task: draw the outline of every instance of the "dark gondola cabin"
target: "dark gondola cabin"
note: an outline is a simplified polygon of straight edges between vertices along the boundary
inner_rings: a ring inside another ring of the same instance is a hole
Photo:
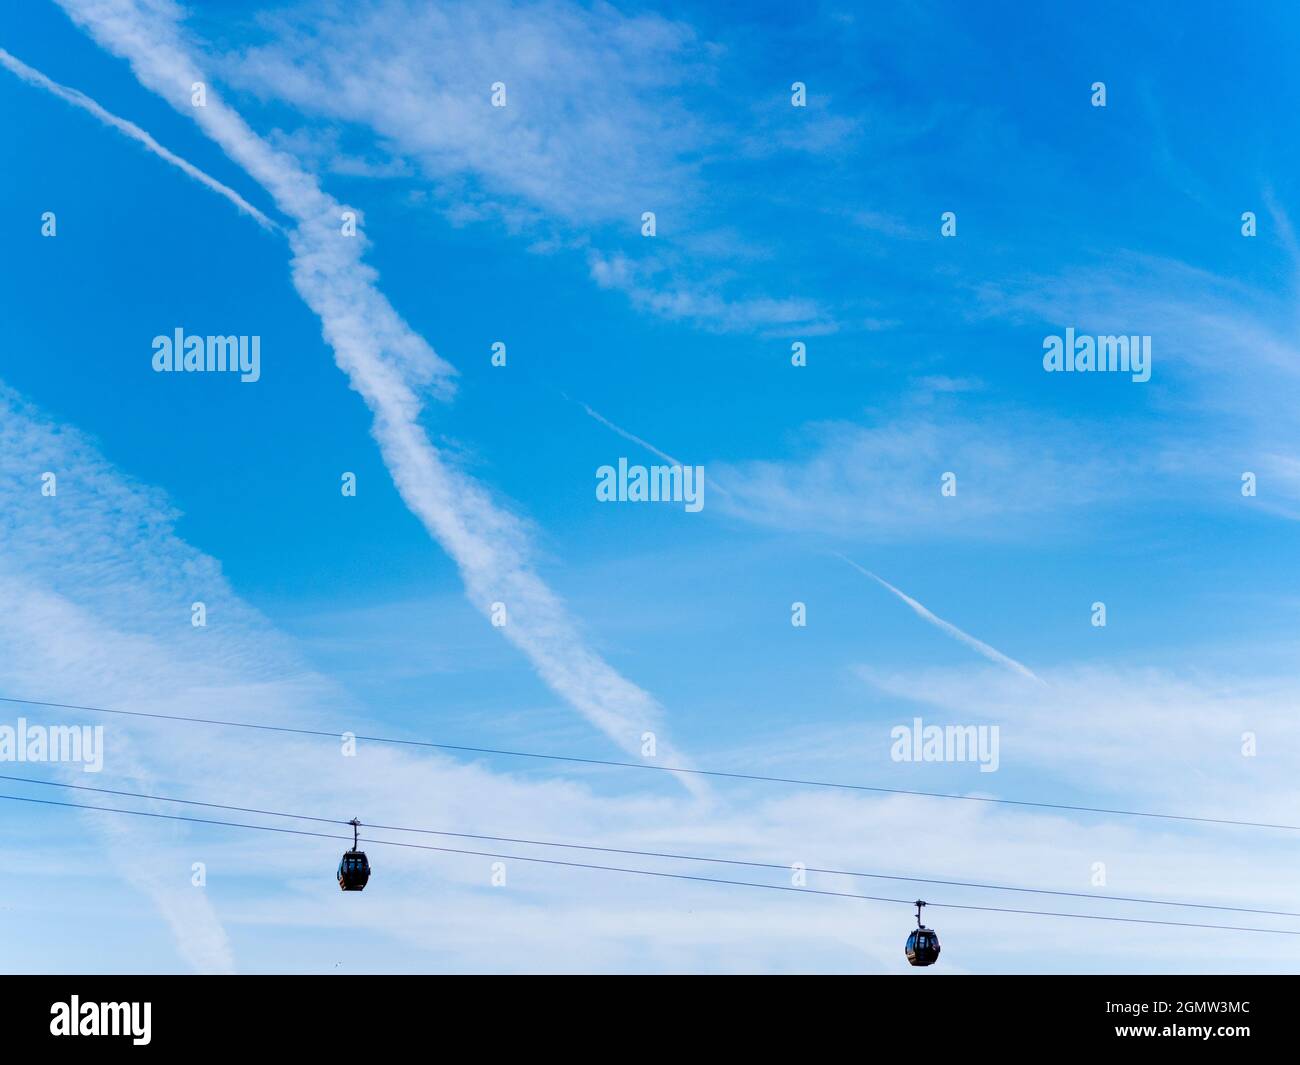
[[[927,904],[920,900],[916,901],[918,926],[909,936],[905,946],[905,954],[909,963],[914,966],[929,966],[936,962],[941,949],[936,931],[923,925],[921,921],[921,908]]]
[[[366,854],[358,849],[360,820],[354,818],[350,823],[354,829],[354,843],[352,849],[344,853],[340,861],[337,873],[337,878],[340,889],[344,891],[362,891],[367,884],[370,874],[370,869]]]
[[[913,931],[909,936],[905,948],[905,953],[910,964],[914,966],[928,966],[937,961],[940,949],[937,933],[932,929],[922,927]]]
[[[365,887],[370,875],[370,870],[366,853],[354,850],[350,850],[343,855],[338,868],[337,879],[342,891],[360,891]]]

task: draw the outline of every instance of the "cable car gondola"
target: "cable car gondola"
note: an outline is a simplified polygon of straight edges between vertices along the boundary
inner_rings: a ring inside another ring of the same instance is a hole
[[[350,823],[354,828],[354,846],[342,856],[338,869],[337,878],[341,891],[362,891],[367,883],[371,873],[366,854],[357,849],[360,822],[355,817]]]
[[[923,925],[921,921],[921,910],[927,903],[918,899],[916,902],[918,927],[912,931],[906,942],[905,953],[910,964],[914,966],[929,966],[936,962],[941,949],[936,931]]]

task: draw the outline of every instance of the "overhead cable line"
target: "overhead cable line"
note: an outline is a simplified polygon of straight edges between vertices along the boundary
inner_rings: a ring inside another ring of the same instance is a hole
[[[1100,901],[1211,910],[1286,917],[1300,917],[1300,912],[1137,897],[1105,895],[1009,885],[866,872],[804,865],[804,871],[819,874],[1006,892],[1086,899]],[[584,844],[390,825],[367,822],[367,827],[371,829],[559,849],[584,851],[789,872],[791,866],[786,864]],[[328,824],[351,825],[354,821],[164,796],[139,792],[93,787],[5,774],[0,774],[2,780],[213,809]]]
[[[875,896],[824,889],[778,885],[609,865],[409,843],[366,837],[361,842],[434,852],[490,858],[588,870],[604,871],[684,881],[906,905],[910,908],[916,904],[914,900]],[[935,908],[1169,927],[1217,930],[1300,936],[1299,930],[1170,921],[1054,911],[1045,911],[950,903],[926,903]],[[119,808],[99,806],[0,794],[0,800],[15,801],[41,805],[129,815],[309,837],[351,841],[353,837],[317,832]]]
[[[1290,824],[1123,809],[898,788],[718,770],[666,766],[647,763],[502,749],[351,733],[356,740],[454,752],[561,762],[593,766],[642,770],[745,781],[961,801],[1051,810],[1165,820],[1170,821],[1290,831],[1300,831],[1300,824]],[[340,732],[191,716],[107,708],[0,696],[1,702],[166,721],[248,729],[269,732],[338,739]]]

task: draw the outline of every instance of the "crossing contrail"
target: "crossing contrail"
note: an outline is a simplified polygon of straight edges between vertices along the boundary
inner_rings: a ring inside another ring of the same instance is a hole
[[[280,227],[236,192],[160,144],[145,130],[133,123],[109,112],[95,101],[79,91],[55,82],[39,71],[27,65],[0,47],[0,64],[31,85],[41,88],[64,100],[88,112],[105,124],[121,132],[145,146],[148,150],[180,169],[189,176],[225,198],[257,221],[264,229],[279,231]]]

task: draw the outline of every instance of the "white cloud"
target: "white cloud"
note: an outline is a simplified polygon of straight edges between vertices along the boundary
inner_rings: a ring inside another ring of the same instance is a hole
[[[1162,812],[1296,825],[1293,775],[1284,754],[1300,740],[1300,731],[1290,710],[1300,695],[1293,678],[1261,669],[1210,667],[1173,672],[1142,666],[1068,665],[1038,670],[1047,684],[1030,688],[1000,670],[941,669],[901,672],[881,665],[859,667],[860,678],[882,692],[943,714],[945,720],[996,723],[1001,727],[1003,772],[1029,771],[1054,784],[1090,796],[1086,805],[1114,806],[1132,802]],[[1258,755],[1243,756],[1243,733],[1255,733]]]
[[[299,116],[368,127],[392,156],[414,161],[428,179],[455,182],[458,195],[488,202],[518,198],[567,223],[636,223],[641,211],[678,200],[694,182],[693,168],[681,160],[705,135],[678,95],[689,87],[703,49],[687,25],[652,14],[626,15],[609,5],[582,6],[562,1],[427,4],[380,2],[304,5],[261,18],[269,42],[219,57],[220,70],[235,84],[291,105]],[[491,106],[492,85],[506,85],[506,107]]]
[[[706,806],[670,788],[646,792],[650,775],[542,780],[363,741],[355,758],[343,758],[335,741],[129,719],[85,718],[107,726],[106,770],[90,784],[185,798],[415,827],[944,878],[1000,881],[1086,892],[1089,865],[1100,857],[1112,868],[1110,891],[1291,908],[1286,888],[1297,872],[1293,849],[1261,847],[1256,837],[1214,837],[1215,863],[1207,866],[1204,835],[1055,813],[736,783]],[[43,853],[63,856],[87,822],[104,836],[119,875],[140,882],[174,932],[181,961],[201,970],[304,971],[902,971],[901,945],[910,921],[909,908],[507,862],[507,887],[489,887],[490,860],[368,845],[376,874],[362,897],[342,895],[331,879],[340,843],[89,814],[44,822]],[[306,668],[293,647],[233,594],[216,563],[175,538],[172,509],[157,492],[126,481],[74,429],[54,425],[7,394],[0,415],[0,693],[145,711],[382,733],[334,683]],[[1166,708],[1162,719],[1118,702],[1076,703],[1055,692],[1053,731],[1017,699],[1025,687],[1000,672],[874,679],[911,697],[962,703],[1005,720],[1004,764],[1057,765],[1093,795],[1105,779],[1168,799],[1187,778],[1186,759],[1203,758],[1218,699],[1192,703],[1191,729],[1177,710],[1191,686],[1147,687],[1141,697]],[[1129,926],[1103,938],[1087,923],[1050,921],[1052,956],[1025,947],[1041,940],[1044,919],[943,910],[943,901],[1017,905],[1027,900],[934,886],[930,919],[945,935],[944,969],[1041,971],[1052,966],[1105,971],[1136,957],[1174,969],[1254,970],[1261,963],[1254,937]],[[841,724],[801,755],[813,765],[854,749],[852,780],[898,784],[897,767]],[[1263,685],[1242,705],[1272,745],[1284,744],[1292,693]],[[1129,718],[1175,727],[1175,746],[1153,760],[1148,747],[1105,740]],[[594,855],[591,861],[786,884],[785,874],[643,859],[611,861]],[[809,886],[911,899],[917,886],[814,874]],[[1285,761],[1260,761],[1275,791],[1252,791],[1246,813],[1286,809]],[[170,969],[168,962],[107,957],[92,942],[81,948],[84,964]],[[45,873],[33,862],[30,922],[63,919],[42,906]],[[1300,946],[1274,943],[1264,967],[1294,969]],[[1207,810],[1244,809],[1224,796],[1227,780],[1201,795]],[[210,605],[207,629],[191,627],[188,604],[199,597]],[[774,765],[789,765],[791,736],[772,737]],[[473,845],[467,849],[556,856],[524,845]],[[40,496],[40,471],[60,471],[58,496]],[[1084,677],[1059,691],[1119,694]],[[208,889],[189,886],[190,864],[207,863]],[[769,760],[742,749],[727,760],[741,769]],[[1062,908],[1033,899],[1026,908],[1083,909],[1082,899]],[[111,895],[96,862],[95,897]],[[1107,912],[1151,916],[1145,908],[1118,905]],[[1115,773],[1145,760],[1145,773]]]
[[[1045,323],[1052,333],[1073,325],[1080,333],[1152,335],[1151,407],[1155,415],[1143,430],[1157,469],[1199,481],[1198,493],[1208,498],[1232,499],[1239,474],[1246,469],[1260,474],[1261,490],[1250,504],[1293,519],[1300,518],[1300,476],[1291,457],[1300,444],[1290,412],[1300,380],[1300,349],[1294,339],[1296,292],[1276,295],[1239,279],[1223,277],[1175,260],[1129,254],[1112,256],[1103,268],[1082,268],[981,286],[982,311],[1016,322]],[[1282,246],[1291,254],[1287,224],[1279,217]]]
[[[898,409],[869,411],[870,419],[809,423],[790,438],[792,457],[711,465],[732,489],[731,512],[756,523],[785,530],[884,541],[910,536],[1041,537],[1073,511],[1172,500],[1202,500],[1210,507],[1249,507],[1300,520],[1300,439],[1290,412],[1300,379],[1300,350],[1290,335],[1295,303],[1178,262],[1117,255],[1103,268],[983,285],[979,291],[980,313],[1024,327],[1024,366],[1040,376],[1041,338],[1071,326],[1081,333],[1152,334],[1154,370],[1149,384],[1133,385],[1120,408],[1029,409],[1024,403],[993,405],[978,380],[932,375],[916,381],[922,390]],[[1243,471],[1258,474],[1259,495],[1243,501],[1238,488]],[[957,496],[941,498],[938,488],[943,471],[957,474]]]
[[[699,40],[690,25],[653,14],[628,15],[607,4],[585,6],[562,0],[421,5],[398,0],[374,0],[322,15],[321,4],[297,7],[261,19],[267,42],[212,56],[213,65],[235,86],[288,106],[307,124],[279,140],[334,170],[372,174],[413,168],[428,187],[414,191],[413,202],[434,204],[456,225],[496,220],[512,234],[527,234],[533,251],[582,250],[596,244],[615,247],[638,233],[643,211],[657,213],[665,248],[658,260],[631,265],[622,253],[588,250],[590,276],[599,286],[624,293],[638,310],[714,332],[767,331],[798,326],[807,336],[834,331],[832,317],[813,300],[740,291],[717,284],[732,264],[771,254],[738,233],[714,230],[717,208],[703,172],[707,159],[741,153],[724,113],[707,121],[698,114],[698,86],[718,81],[721,46]],[[810,150],[847,139],[855,125],[850,118],[801,115],[800,132],[787,138],[759,137],[765,151]],[[370,134],[365,161],[341,147],[340,129]],[[493,84],[506,85],[506,107],[491,106]]]
[[[1090,446],[1092,426],[1027,415],[987,414],[980,418],[906,410],[865,425],[845,421],[814,423],[803,428],[794,442],[795,457],[711,464],[732,494],[724,505],[733,514],[763,526],[840,538],[891,540],[919,535],[972,535],[990,538],[1038,534],[1070,509],[1103,502],[1110,506],[1122,500],[1132,482],[1116,477],[1119,461],[1132,461]],[[949,472],[956,474],[956,496],[941,496],[941,476]]]
[[[674,271],[658,260],[635,261],[622,254],[606,256],[593,251],[588,258],[590,276],[599,287],[623,292],[635,306],[664,318],[686,321],[700,328],[719,333],[757,332],[761,335],[786,335],[793,330],[806,337],[825,335],[837,331],[837,323],[817,301],[798,297],[728,297],[709,286],[676,279]]]

